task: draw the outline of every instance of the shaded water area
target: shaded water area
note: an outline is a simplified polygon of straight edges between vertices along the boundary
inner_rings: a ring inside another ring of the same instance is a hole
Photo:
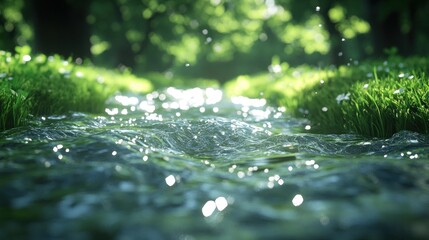
[[[264,99],[249,99],[244,97],[226,98],[219,89],[197,89],[181,90],[170,88],[163,92],[156,92],[143,96],[117,96],[109,101],[105,114],[98,116],[79,113],[35,118],[29,127],[18,128],[0,133],[0,239],[426,239],[429,235],[429,136],[410,132],[401,132],[388,139],[368,139],[353,135],[325,135],[311,134],[306,131],[307,120],[290,118],[283,108],[269,107]]]

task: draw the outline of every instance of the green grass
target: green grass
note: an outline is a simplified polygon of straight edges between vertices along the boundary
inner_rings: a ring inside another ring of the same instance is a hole
[[[263,73],[251,76],[240,76],[224,85],[228,96],[241,95],[252,97],[264,97],[274,104],[285,106],[289,112],[298,117],[307,117],[311,122],[312,131],[324,133],[356,133],[373,137],[387,137],[402,130],[409,130],[429,134],[429,60],[424,58],[403,59],[392,57],[387,61],[383,62],[372,61],[335,68],[318,69],[305,66],[290,69],[286,64],[278,65],[283,70],[275,73]],[[128,72],[113,71],[95,67],[88,64],[79,65],[74,63],[69,59],[65,60],[58,56],[31,55],[28,47],[17,48],[17,54],[0,51],[0,130],[25,125],[30,115],[35,116],[66,113],[72,111],[98,113],[103,111],[107,98],[117,92],[131,91],[141,93],[170,86],[183,87],[193,87],[217,86],[216,81],[201,79],[186,79],[174,76],[153,73],[141,78],[135,76]]]
[[[71,59],[65,60],[58,56],[31,55],[28,47],[17,48],[17,54],[12,54],[8,52],[0,51],[0,131],[23,125],[31,114],[35,116],[66,113],[70,111],[77,111],[97,113],[103,111],[107,98],[117,91],[149,92],[154,88],[148,80],[136,77],[129,73],[109,70],[98,68],[88,65],[79,65],[72,63]]]
[[[382,62],[370,61],[337,68],[321,69],[302,67],[287,69],[277,74],[262,74],[255,76],[241,76],[225,85],[228,95],[246,95],[252,97],[265,97],[273,103],[284,106],[295,116],[308,118],[311,122],[312,131],[323,133],[356,133],[371,137],[388,137],[402,130],[407,130],[425,133],[429,133],[429,63],[428,59],[420,58],[401,59],[392,57],[388,61]]]

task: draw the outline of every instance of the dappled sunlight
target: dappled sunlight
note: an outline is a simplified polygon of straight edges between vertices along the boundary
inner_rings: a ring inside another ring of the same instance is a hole
[[[191,236],[208,237],[204,229],[209,229],[240,238],[240,232],[248,232],[254,236],[263,236],[267,233],[261,224],[261,219],[273,219],[270,223],[280,236],[284,236],[284,223],[292,224],[298,231],[289,236],[308,236],[302,224],[316,231],[334,231],[338,225],[333,223],[350,216],[360,221],[370,221],[376,212],[378,221],[386,221],[388,214],[409,214],[412,209],[418,209],[422,214],[415,217],[426,218],[424,208],[429,200],[424,193],[427,164],[427,136],[409,132],[403,132],[390,139],[365,139],[355,135],[320,135],[308,133],[304,128],[309,125],[305,120],[290,119],[285,107],[272,107],[264,97],[252,98],[242,96],[228,97],[219,89],[209,88],[180,89],[170,87],[164,91],[155,91],[145,95],[121,94],[111,97],[102,115],[80,114],[41,117],[36,119],[37,126],[3,133],[0,156],[10,160],[15,165],[0,165],[2,169],[22,168],[30,163],[33,174],[21,175],[4,186],[24,188],[25,192],[9,199],[16,210],[38,204],[58,215],[57,219],[73,219],[80,222],[98,216],[88,227],[106,229],[100,225],[107,218],[121,222],[119,229],[128,229],[130,220],[139,227],[154,222],[165,230],[153,229],[157,233],[177,233],[177,228],[188,229]],[[63,226],[65,233],[74,235],[74,227]],[[39,181],[42,173],[54,181]],[[409,196],[419,200],[411,202],[401,199]],[[394,203],[387,195],[402,198]],[[404,208],[389,208],[400,202]],[[388,194],[377,194],[375,189],[381,189]],[[49,207],[41,203],[47,199],[50,203]]]
[[[179,1],[138,0],[40,1],[8,0],[0,4],[0,67],[0,239],[104,239],[379,239],[427,239],[429,212],[429,140],[428,59],[412,54],[427,55],[426,43],[429,37],[425,21],[429,4],[423,1],[412,1],[393,4],[384,0],[371,4],[354,1],[321,1],[310,3],[294,0],[211,0]]]
[[[304,201],[304,199],[302,195],[300,194],[298,194],[294,196],[292,200],[292,204],[296,207],[300,206]]]
[[[210,217],[215,211],[216,210],[220,212],[221,212],[228,206],[228,202],[226,198],[224,197],[219,197],[214,200],[215,201],[211,200],[207,201],[202,208],[202,213],[204,217]]]
[[[172,186],[176,183],[176,179],[175,176],[171,175],[170,175],[166,177],[165,180],[166,184],[171,187]]]

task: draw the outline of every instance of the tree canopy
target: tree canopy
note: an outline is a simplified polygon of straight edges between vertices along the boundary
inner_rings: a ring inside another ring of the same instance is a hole
[[[117,0],[33,0],[2,0],[0,4],[0,49],[12,51],[17,46],[30,45],[34,51],[49,54],[57,53],[68,57],[89,59],[97,65],[109,67],[127,66],[137,73],[157,71],[172,75],[177,74],[225,80],[239,74],[263,71],[274,62],[284,62],[283,66],[305,64],[320,65],[343,64],[364,58],[380,58],[384,53],[406,55],[427,55],[429,51],[424,44],[428,42],[429,24],[425,17],[429,11],[429,2],[422,0],[399,1],[377,0],[356,1],[322,0],[307,1],[287,0]]]

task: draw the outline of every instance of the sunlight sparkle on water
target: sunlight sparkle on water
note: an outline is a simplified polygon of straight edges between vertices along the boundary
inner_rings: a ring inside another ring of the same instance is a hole
[[[221,196],[221,197],[216,198],[214,201],[212,200],[207,201],[203,206],[202,209],[202,213],[204,217],[208,217],[212,215],[216,209],[221,212],[222,211],[228,206],[228,202],[226,198]]]
[[[203,217],[208,217],[212,215],[216,208],[216,203],[214,202],[216,201],[210,200],[206,202],[202,208],[202,214],[205,216]]]
[[[307,160],[306,162],[305,160],[305,165],[310,166],[311,166],[315,164],[315,161],[313,160]]]
[[[205,104],[210,105],[216,104],[222,100],[223,94],[221,90],[212,88],[203,89],[199,88],[195,88],[186,90],[182,90],[171,87],[167,88],[167,94],[171,96],[174,101],[167,103],[163,104],[163,108],[168,109],[176,109],[187,110],[192,107],[201,107]]]
[[[254,99],[241,96],[235,96],[237,97],[232,97],[231,100],[234,104],[239,105],[241,105],[245,107],[261,107],[265,106],[267,102],[266,99]]]
[[[250,115],[251,115],[257,119],[258,120],[266,119],[269,118],[270,114],[271,114],[271,110],[268,109],[264,110],[263,110],[254,109],[250,111]]]
[[[165,180],[166,184],[169,186],[173,186],[176,182],[176,180],[174,176],[172,175],[170,175],[166,177]]]
[[[119,95],[117,96],[115,96],[115,100],[124,106],[127,106],[136,105],[140,102],[139,101],[137,97],[131,97]]]
[[[237,176],[240,178],[244,178],[245,177],[245,173],[243,171],[239,171],[238,173],[237,171]]]
[[[142,101],[139,105],[139,109],[147,112],[152,113],[156,110],[156,108],[153,103],[154,102],[146,101]]]
[[[292,200],[292,204],[296,207],[300,206],[303,203],[304,199],[302,195],[298,194],[297,195],[296,194]]]
[[[118,108],[114,108],[112,109],[106,108],[105,111],[107,114],[112,116],[113,115],[117,115],[119,113],[119,109]]]
[[[234,171],[237,167],[235,164],[231,166],[228,170],[230,173],[233,173]]]
[[[267,119],[270,115],[271,113],[275,112],[275,108],[257,109],[251,109],[254,108],[260,108],[265,106],[267,102],[266,103],[266,99],[254,99],[241,96],[235,96],[237,97],[232,97],[231,100],[235,105],[240,105],[242,106],[240,110],[241,111],[237,111],[237,115],[240,115],[245,118],[249,116],[249,115],[253,117],[257,120]],[[281,116],[281,113],[285,111],[285,110],[284,106],[283,108],[279,108],[276,116],[279,117]]]
[[[53,146],[53,151],[56,152],[64,147],[63,146],[62,144],[60,144],[56,145],[54,148]]]
[[[219,197],[215,199],[215,203],[217,208],[219,211],[223,211],[228,205],[228,203],[225,197]]]
[[[160,115],[156,113],[153,113],[145,115],[145,119],[147,120],[154,121],[163,121],[163,119],[162,115]]]

